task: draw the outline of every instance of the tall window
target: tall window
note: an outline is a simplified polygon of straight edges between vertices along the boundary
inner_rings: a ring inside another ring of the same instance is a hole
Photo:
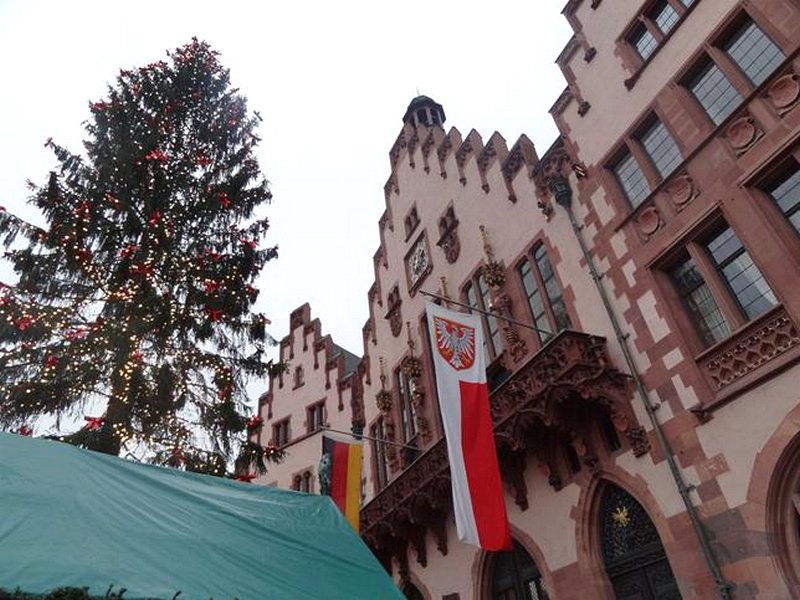
[[[692,2],[688,0],[664,0],[659,0],[650,6],[636,18],[628,32],[624,37],[625,41],[635,50],[636,54],[641,61],[646,61],[658,48],[665,40],[678,23],[688,7]]]
[[[642,60],[646,60],[654,51],[658,47],[658,42],[654,36],[644,25],[640,25],[631,33],[630,40]]]
[[[484,327],[484,347],[486,356],[487,364],[491,362],[502,350],[502,332],[499,326],[498,320],[493,316],[480,313]],[[483,274],[479,274],[473,281],[468,283],[464,289],[467,304],[472,307],[487,311],[491,310],[490,293]]]
[[[736,28],[714,42],[723,51],[712,53],[700,59],[692,69],[691,74],[683,83],[695,98],[715,125],[719,125],[741,105],[743,98],[752,92],[754,88],[764,82],[782,63],[785,57],[783,51],[747,16]],[[746,80],[741,77],[738,73],[744,73]]]
[[[762,314],[777,304],[777,300],[758,268],[731,228],[727,227],[709,242],[706,246],[718,271],[723,277],[734,296],[739,307],[750,320]]]
[[[711,120],[717,125],[727,118],[742,102],[742,97],[718,66],[712,62],[708,62],[695,77],[688,82],[688,87]]]
[[[272,440],[275,445],[279,447],[283,446],[289,443],[290,438],[289,421],[289,417],[273,424],[272,429]]]
[[[630,203],[634,209],[645,200],[650,193],[650,186],[633,155],[628,152],[616,164],[613,169],[618,181]]]
[[[374,462],[376,490],[379,490],[385,487],[388,481],[388,460],[385,445],[383,442],[386,438],[385,424],[382,415],[370,427],[370,432],[372,452]]]
[[[550,338],[550,334],[572,326],[569,317],[561,288],[555,276],[544,246],[540,244],[533,253],[532,260],[524,259],[518,267],[520,275],[532,315],[535,327],[540,330],[538,334],[541,342],[545,342]]]
[[[412,400],[413,388],[413,384],[404,373],[402,369],[398,369],[395,376],[397,385],[399,401],[399,408],[401,420],[401,425],[404,443],[410,442],[417,436],[416,421],[416,410]]]
[[[640,136],[640,141],[646,152],[663,179],[671,174],[677,166],[682,161],[682,157],[676,143],[664,125],[661,121],[656,121]]]
[[[628,200],[632,208],[636,208],[649,197],[653,188],[661,183],[663,179],[669,177],[684,159],[674,139],[664,123],[654,117],[650,117],[648,126],[635,137],[626,139],[624,149],[611,167],[621,188]],[[643,165],[652,165],[648,172],[643,171]]]
[[[323,400],[312,405],[307,408],[307,432],[311,433],[324,426],[326,419],[325,401]]]
[[[679,15],[673,6],[666,0],[663,0],[656,4],[653,10],[652,15],[653,20],[660,31],[664,34],[668,33],[679,19]]]
[[[675,284],[680,297],[691,316],[705,345],[710,346],[726,338],[730,333],[730,328],[723,314],[704,279],[696,267],[693,258],[689,257],[671,270],[671,276]]]
[[[752,20],[747,19],[722,47],[725,51],[755,86],[760,85],[783,61],[785,57],[783,53]]]
[[[797,232],[800,233],[800,169],[796,163],[792,165],[792,170],[779,179],[776,183],[767,190],[769,194]]]
[[[777,304],[777,300],[769,285],[731,227],[724,225],[708,239],[694,241],[688,244],[683,259],[670,270],[670,275],[677,291],[693,322],[704,345],[709,346],[721,341],[730,335],[732,329],[759,316]]]

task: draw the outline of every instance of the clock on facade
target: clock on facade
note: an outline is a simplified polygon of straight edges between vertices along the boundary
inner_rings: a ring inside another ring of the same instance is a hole
[[[417,242],[410,253],[407,258],[407,267],[410,285],[411,288],[415,287],[422,279],[429,269],[430,263],[426,241],[422,236]]]

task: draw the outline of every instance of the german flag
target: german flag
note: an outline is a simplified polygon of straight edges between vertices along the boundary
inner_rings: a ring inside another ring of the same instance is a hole
[[[361,475],[363,446],[361,442],[343,439],[325,432],[322,437],[322,458],[320,462],[319,473],[322,494],[329,494],[353,528],[358,534],[359,530],[360,503],[361,497]]]

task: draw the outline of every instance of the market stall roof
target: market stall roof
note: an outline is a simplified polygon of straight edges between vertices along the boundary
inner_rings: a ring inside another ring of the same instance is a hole
[[[0,432],[0,588],[41,595],[61,586],[88,587],[91,594],[102,596],[110,586],[127,589],[125,600],[172,598],[180,590],[180,600],[280,600],[327,599],[402,600],[402,595],[379,563],[347,523],[330,498],[270,488],[132,462],[59,443]]]

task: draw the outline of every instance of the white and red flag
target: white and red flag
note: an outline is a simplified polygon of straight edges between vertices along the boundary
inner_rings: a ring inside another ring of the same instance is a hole
[[[451,475],[455,517],[459,539],[487,550],[508,550],[512,548],[490,412],[483,346],[481,317],[455,312],[430,303],[426,307],[441,412],[447,443]]]

